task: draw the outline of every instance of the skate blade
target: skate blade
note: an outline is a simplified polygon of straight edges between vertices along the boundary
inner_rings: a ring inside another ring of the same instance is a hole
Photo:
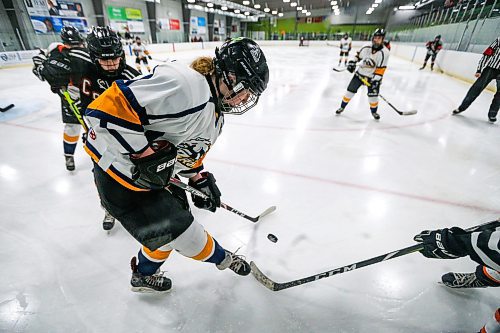
[[[151,294],[165,294],[170,292],[172,290],[170,289],[169,289],[165,291],[158,291],[150,288],[144,287],[131,287],[131,291],[140,293]]]

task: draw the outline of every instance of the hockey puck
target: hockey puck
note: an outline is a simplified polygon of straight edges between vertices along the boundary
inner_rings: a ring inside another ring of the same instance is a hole
[[[271,242],[275,243],[279,240],[278,239],[275,235],[271,234],[268,234],[267,237]]]

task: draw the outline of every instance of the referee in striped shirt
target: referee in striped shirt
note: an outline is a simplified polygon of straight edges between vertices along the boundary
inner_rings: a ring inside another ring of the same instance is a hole
[[[496,117],[500,107],[500,37],[497,37],[495,41],[483,52],[483,56],[479,62],[475,76],[477,79],[470,89],[459,107],[453,111],[454,116],[466,110],[494,78],[496,81],[497,91],[490,106],[488,114],[489,121],[493,123],[497,120]]]

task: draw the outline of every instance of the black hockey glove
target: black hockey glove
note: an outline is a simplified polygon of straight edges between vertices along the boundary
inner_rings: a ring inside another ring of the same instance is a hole
[[[156,190],[165,188],[168,185],[173,173],[177,155],[177,150],[174,145],[167,141],[156,141],[150,147],[156,152],[148,156],[139,158],[130,157],[135,166],[132,177],[135,182],[140,186]]]
[[[197,181],[193,181],[189,180],[189,185],[201,191],[211,198],[207,200],[193,194],[192,195],[192,199],[195,206],[201,209],[205,209],[215,213],[217,207],[220,207],[221,203],[220,196],[221,198],[221,193],[219,189],[216,184],[216,181],[212,173],[208,172],[202,172],[201,174],[202,178],[198,179]]]
[[[357,65],[356,61],[352,60],[350,60],[347,65],[347,69],[350,73],[354,73],[354,72],[356,68],[356,63]]]
[[[152,60],[152,56],[150,55],[146,56],[151,60]]]
[[[468,255],[467,254],[466,250],[457,237],[468,233],[464,230],[457,227],[452,228],[438,229],[433,231],[427,230],[423,231],[414,237],[415,241],[423,243],[424,249],[420,251],[425,257],[439,259],[454,259]]]
[[[65,58],[59,59],[49,59],[43,63],[43,68],[41,74],[45,80],[49,83],[53,92],[55,92],[68,85],[70,81],[71,73],[71,64],[69,59]]]

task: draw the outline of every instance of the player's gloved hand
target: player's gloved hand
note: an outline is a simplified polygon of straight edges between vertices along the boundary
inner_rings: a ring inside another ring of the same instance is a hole
[[[415,236],[413,240],[423,243],[424,249],[420,251],[425,257],[439,259],[453,259],[465,256],[466,254],[464,247],[460,243],[460,242],[457,236],[468,234],[465,230],[457,227],[450,228],[438,229],[433,231],[427,230],[423,231]]]
[[[148,55],[148,57],[151,61],[152,60],[152,56],[150,55]]]
[[[163,189],[168,185],[173,173],[177,155],[177,151],[176,146],[165,140],[163,141],[152,142],[151,147],[154,153],[143,157],[141,156],[135,157],[131,154],[130,159],[135,166],[133,172],[132,178],[138,185],[152,189]]]
[[[46,60],[47,59],[44,53],[41,52],[40,54],[34,56],[32,59],[34,66],[32,70],[33,74],[37,76],[41,81],[45,81],[45,80],[42,75],[42,71],[44,66],[43,64]]]
[[[220,207],[221,203],[220,196],[221,198],[221,193],[219,189],[216,184],[216,181],[212,173],[208,172],[202,172],[201,175],[203,177],[195,181],[189,180],[189,185],[201,191],[211,198],[207,200],[193,194],[192,195],[192,199],[195,206],[201,209],[205,209],[215,213],[217,207]]]
[[[356,68],[356,61],[353,60],[349,60],[347,65],[347,69],[350,73],[354,73],[354,72]]]
[[[45,80],[49,83],[53,92],[58,90],[68,85],[70,81],[71,71],[71,65],[70,60],[66,58],[60,59],[49,59],[43,63],[43,68],[41,74]]]

